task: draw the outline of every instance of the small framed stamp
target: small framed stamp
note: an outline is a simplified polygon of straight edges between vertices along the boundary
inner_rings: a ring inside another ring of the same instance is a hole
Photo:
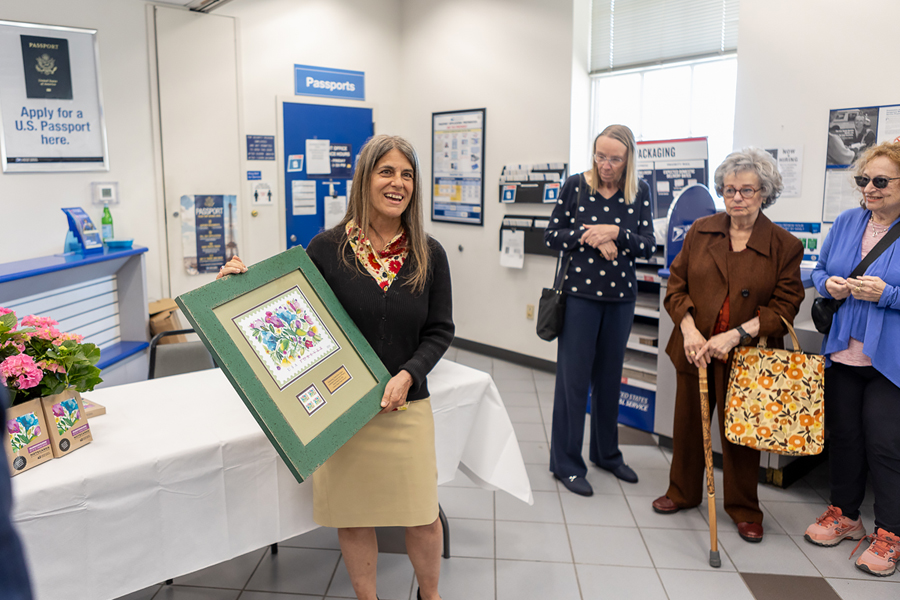
[[[327,403],[314,385],[311,385],[296,396],[310,416]]]

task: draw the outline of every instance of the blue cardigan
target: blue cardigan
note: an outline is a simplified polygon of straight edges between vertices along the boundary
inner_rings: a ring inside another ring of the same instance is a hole
[[[850,295],[835,315],[831,329],[823,341],[822,354],[827,355],[848,348],[850,336],[864,343],[863,351],[872,361],[874,367],[896,385],[900,386],[900,353],[897,349],[897,341],[900,337],[900,243],[895,242],[870,265],[864,274],[879,277],[886,282],[886,286],[878,303],[856,300]],[[856,208],[845,211],[837,217],[822,247],[819,260],[812,274],[813,283],[820,294],[828,299],[832,297],[825,287],[826,280],[833,275],[847,278],[861,259],[862,238],[871,215],[870,210]]]

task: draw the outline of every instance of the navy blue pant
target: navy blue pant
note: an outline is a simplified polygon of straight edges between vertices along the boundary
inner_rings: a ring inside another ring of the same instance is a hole
[[[550,470],[561,477],[586,476],[587,470],[582,454],[587,399],[590,392],[591,404],[590,461],[605,469],[613,470],[624,462],[618,446],[618,432],[617,425],[621,378],[625,348],[634,317],[635,302],[599,302],[568,296],[563,330],[558,339],[557,371],[551,434]]]
[[[825,425],[829,450],[829,463],[831,502],[850,518],[858,518],[860,506],[865,496],[867,476],[871,473],[875,499],[875,525],[900,536],[900,389],[873,367],[856,367],[833,363],[825,372]]]
[[[11,493],[11,485],[6,456],[0,456],[0,597],[4,600],[31,600],[32,594],[27,570],[21,544],[10,520],[12,500]],[[0,382],[0,426],[6,427],[5,410],[8,398],[6,388]]]

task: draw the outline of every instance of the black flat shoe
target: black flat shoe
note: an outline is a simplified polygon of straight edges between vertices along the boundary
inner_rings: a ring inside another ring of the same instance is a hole
[[[591,484],[583,477],[577,476],[562,477],[554,473],[553,476],[558,480],[570,491],[576,494],[584,496],[593,496],[593,491]]]
[[[638,483],[638,477],[636,473],[626,464],[622,464],[617,467],[611,471],[617,478],[623,481],[630,483]]]

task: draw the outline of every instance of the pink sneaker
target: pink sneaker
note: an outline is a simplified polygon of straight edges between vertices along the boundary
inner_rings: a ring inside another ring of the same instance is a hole
[[[856,565],[859,569],[876,576],[884,577],[892,575],[895,571],[897,562],[900,557],[900,537],[878,527],[876,534],[869,536],[865,539],[873,539],[871,546],[856,560]]]
[[[860,519],[852,520],[843,515],[840,508],[829,505],[826,511],[811,525],[807,529],[804,536],[807,541],[819,546],[829,547],[838,545],[843,539],[860,540],[866,537],[865,529]]]

